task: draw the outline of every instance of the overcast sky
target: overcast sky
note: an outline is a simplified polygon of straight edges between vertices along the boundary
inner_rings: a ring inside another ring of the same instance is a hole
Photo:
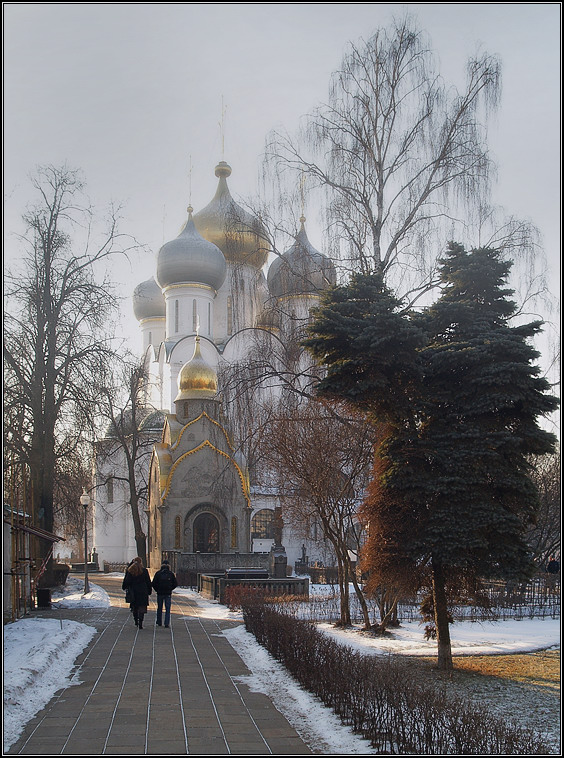
[[[530,219],[541,229],[552,268],[555,294],[559,292],[558,271],[560,233],[560,3],[389,4],[385,3],[275,3],[271,4],[129,3],[4,3],[4,7],[4,171],[5,229],[8,234],[18,228],[18,220],[31,195],[27,178],[38,164],[66,165],[82,170],[93,202],[101,209],[113,200],[124,204],[122,231],[133,235],[153,251],[135,260],[132,270],[121,272],[125,292],[154,273],[154,256],[162,243],[176,236],[185,219],[189,193],[189,155],[192,161],[192,204],[197,211],[209,202],[217,186],[213,168],[223,155],[220,128],[222,97],[225,105],[225,158],[234,169],[229,184],[234,197],[256,194],[265,137],[275,126],[294,131],[301,117],[326,98],[330,73],[339,65],[346,43],[367,36],[407,8],[429,35],[447,81],[463,86],[465,59],[480,49],[500,56],[503,66],[502,106],[490,130],[489,146],[500,168],[494,201],[516,216]],[[6,246],[7,261],[15,249],[12,240]],[[323,250],[323,240],[310,238],[314,245]]]

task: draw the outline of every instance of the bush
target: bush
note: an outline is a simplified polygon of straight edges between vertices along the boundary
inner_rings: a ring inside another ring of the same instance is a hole
[[[485,708],[473,705],[461,698],[448,697],[445,693],[413,681],[408,663],[394,658],[383,658],[364,655],[331,639],[317,629],[313,623],[293,618],[256,594],[241,598],[245,627],[305,688],[317,696],[340,716],[343,722],[367,739],[378,752],[392,754],[547,755],[548,749],[537,734],[490,715]]]

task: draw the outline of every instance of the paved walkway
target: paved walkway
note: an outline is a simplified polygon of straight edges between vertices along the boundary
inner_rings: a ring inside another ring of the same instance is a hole
[[[112,601],[111,607],[97,609],[36,611],[33,615],[71,619],[95,626],[98,632],[77,662],[81,683],[62,690],[27,726],[23,734],[6,754],[60,755],[119,755],[123,754],[178,755],[308,755],[312,752],[267,696],[252,692],[236,678],[251,673],[220,631],[238,622],[198,618],[198,606],[189,598],[173,595],[172,623],[169,629],[155,626],[155,603],[151,605],[142,630],[135,628],[128,606],[124,603],[120,577],[97,575],[92,580],[107,591]]]

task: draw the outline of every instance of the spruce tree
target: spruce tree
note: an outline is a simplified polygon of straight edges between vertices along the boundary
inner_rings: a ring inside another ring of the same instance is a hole
[[[347,286],[331,288],[323,294],[319,307],[312,310],[313,320],[309,333],[311,337],[303,342],[316,359],[326,367],[326,376],[319,382],[318,392],[325,397],[348,401],[380,421],[387,421],[408,415],[412,406],[410,399],[420,381],[416,350],[424,345],[425,338],[421,329],[413,324],[406,316],[401,303],[386,286],[381,273],[354,274]]]

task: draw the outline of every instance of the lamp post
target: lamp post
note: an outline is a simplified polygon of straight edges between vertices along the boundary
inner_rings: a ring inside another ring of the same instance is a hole
[[[85,596],[89,592],[88,571],[88,557],[87,534],[87,512],[90,501],[90,498],[85,489],[83,487],[83,492],[80,498],[80,502],[84,509],[84,593]]]

